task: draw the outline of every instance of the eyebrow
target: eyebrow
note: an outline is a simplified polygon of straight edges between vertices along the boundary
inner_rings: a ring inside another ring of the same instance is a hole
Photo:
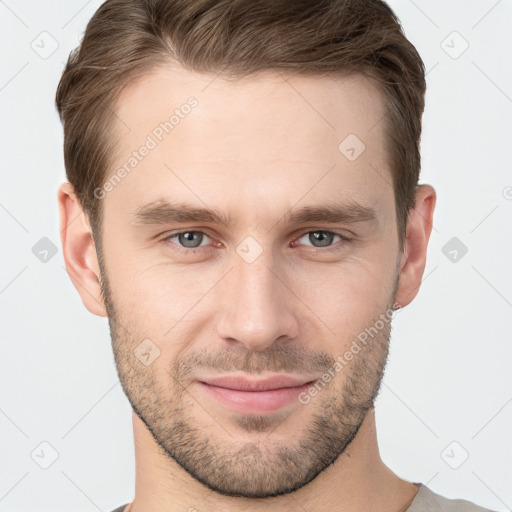
[[[192,222],[217,224],[226,227],[232,227],[239,224],[232,215],[213,208],[203,208],[184,203],[171,203],[166,200],[159,200],[144,205],[136,209],[131,215],[133,225],[138,226],[176,224]],[[360,204],[354,201],[350,201],[346,203],[327,203],[320,206],[307,206],[291,210],[280,219],[278,223],[286,222],[290,224],[300,224],[308,222],[343,223],[373,222],[377,220],[376,210],[370,206]]]
[[[210,208],[201,208],[191,205],[183,203],[171,203],[166,200],[160,200],[149,203],[138,208],[131,214],[133,224],[141,226],[148,225],[156,225],[191,222],[206,222],[218,224],[226,227],[235,224],[234,220],[231,215],[227,215],[218,210]]]

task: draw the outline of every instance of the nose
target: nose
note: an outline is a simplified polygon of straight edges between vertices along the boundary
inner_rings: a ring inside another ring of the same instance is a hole
[[[297,310],[299,301],[288,287],[288,281],[282,271],[273,268],[271,259],[263,257],[264,252],[256,261],[249,263],[240,259],[234,263],[235,268],[231,271],[223,282],[218,298],[221,302],[219,306],[219,315],[217,325],[217,333],[220,338],[231,343],[235,341],[244,345],[252,351],[265,351],[277,340],[286,341],[296,338],[298,334]]]

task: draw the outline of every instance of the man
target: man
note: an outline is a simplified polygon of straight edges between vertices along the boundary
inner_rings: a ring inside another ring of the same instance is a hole
[[[379,458],[374,408],[387,359],[393,312],[408,305],[417,294],[423,274],[436,197],[431,185],[418,185],[420,165],[419,146],[425,89],[424,64],[388,6],[383,1],[155,0],[107,0],[90,20],[81,45],[70,57],[57,91],[57,106],[64,125],[64,150],[68,180],[59,190],[62,241],[67,270],[89,312],[108,317],[119,378],[133,410],[136,463],[135,499],[117,511],[290,511],[391,512],[441,510],[473,512],[486,510],[467,501],[445,499],[424,485],[399,479]]]

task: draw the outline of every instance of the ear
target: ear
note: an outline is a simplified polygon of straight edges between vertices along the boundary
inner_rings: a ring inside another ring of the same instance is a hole
[[[425,267],[428,243],[431,232],[433,221],[433,217],[436,201],[436,193],[433,187],[424,183],[417,188],[415,207],[410,210],[408,218],[405,245],[400,264],[400,272],[398,285],[395,300],[401,307],[405,307],[414,299],[418,292],[420,287]]]
[[[66,269],[86,308],[95,315],[106,317],[107,311],[101,294],[100,273],[96,250],[89,223],[71,184],[67,182],[59,186],[58,197],[60,220],[60,234]]]

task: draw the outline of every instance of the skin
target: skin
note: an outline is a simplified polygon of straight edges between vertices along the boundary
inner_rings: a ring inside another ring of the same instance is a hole
[[[403,308],[415,298],[423,275],[436,198],[431,185],[420,185],[409,217],[405,250],[399,250],[393,189],[385,150],[382,94],[370,79],[357,75],[343,78],[287,76],[277,72],[261,73],[233,82],[169,65],[127,86],[113,109],[120,120],[112,130],[119,146],[111,172],[121,167],[152,131],[191,95],[199,103],[123,180],[104,196],[102,233],[102,261],[98,256],[88,217],[84,214],[69,182],[59,188],[62,242],[66,268],[89,312],[108,317],[119,378],[134,410],[133,421],[136,461],[136,489],[130,512],[183,510],[250,511],[332,510],[357,512],[405,510],[417,494],[417,487],[394,474],[381,460],[377,440],[374,408],[388,354],[391,326],[389,322],[305,405],[296,400],[277,411],[258,415],[235,412],[218,403],[200,388],[197,378],[232,372],[259,377],[279,373],[320,377],[350,348],[353,341],[396,304]],[[154,225],[137,225],[133,215],[142,205],[161,199],[217,209],[237,221],[229,227],[215,222],[172,222]],[[374,222],[341,222],[311,221],[289,224],[286,215],[302,206],[320,206],[333,202],[355,201],[375,209]],[[352,132],[367,146],[357,160],[349,161],[338,149],[339,143]],[[263,251],[252,263],[241,257],[236,248],[250,235]],[[133,352],[148,338],[160,354],[147,366]],[[191,241],[176,236],[164,242],[163,237],[188,230],[204,232],[196,238],[198,252],[190,254]],[[311,233],[321,231],[330,242],[320,247]],[[328,238],[331,232],[351,239]]]

